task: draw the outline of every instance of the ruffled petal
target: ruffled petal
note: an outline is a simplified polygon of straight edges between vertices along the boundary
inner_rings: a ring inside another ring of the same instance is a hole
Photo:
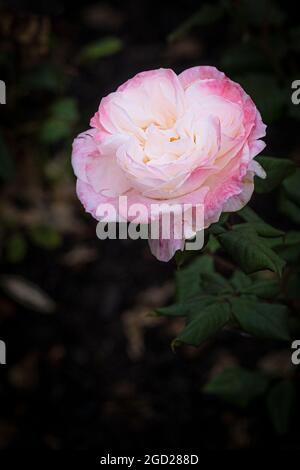
[[[185,241],[181,239],[180,240],[170,239],[172,240],[160,239],[150,239],[148,240],[151,253],[160,261],[167,262],[171,260],[178,250],[184,251],[184,247]]]
[[[179,75],[179,79],[184,89],[188,88],[192,84],[196,81],[200,80],[209,79],[216,79],[221,80],[225,78],[225,74],[217,69],[216,67],[210,66],[197,66],[187,69],[180,74]]]

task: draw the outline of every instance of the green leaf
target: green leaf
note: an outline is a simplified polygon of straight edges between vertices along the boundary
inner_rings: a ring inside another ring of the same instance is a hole
[[[248,274],[256,272],[265,269],[269,269],[281,275],[284,267],[285,263],[255,232],[247,226],[243,228],[239,225],[236,229],[220,234],[218,238],[222,246],[231,256],[240,267]]]
[[[295,168],[294,163],[290,160],[286,158],[278,158],[266,156],[257,156],[256,159],[266,172],[267,176],[265,179],[255,177],[255,191],[259,193],[266,193],[271,191],[278,187],[285,178],[292,173]]]
[[[234,229],[240,229],[245,230],[252,229],[260,236],[268,238],[268,237],[273,238],[284,236],[284,232],[280,230],[275,228],[268,224],[262,221],[260,222],[255,222],[239,224],[234,225]]]
[[[64,121],[60,119],[53,118],[49,118],[43,125],[40,132],[40,137],[41,141],[47,144],[53,144],[57,142],[66,138],[70,137],[72,129],[72,127],[68,121]]]
[[[269,237],[273,238],[282,236],[286,233],[281,230],[275,228],[269,224],[268,224],[264,222],[257,222],[259,223],[255,223],[251,224],[255,230],[257,234],[263,237]]]
[[[195,312],[200,312],[204,308],[209,305],[215,302],[215,297],[210,295],[202,295],[198,297],[194,297],[191,299],[187,299],[181,303],[176,303],[172,305],[166,307],[162,307],[155,310],[155,313],[159,316],[184,316],[191,315]]]
[[[252,282],[251,278],[241,271],[237,270],[235,270],[230,280],[231,284],[235,290],[239,292],[244,289],[250,286],[251,286]]]
[[[291,264],[298,264],[300,255],[300,245],[298,244],[299,245],[285,246],[287,247],[283,246],[277,249],[278,254],[287,262]]]
[[[210,253],[214,253],[220,248],[220,244],[217,238],[212,234],[210,234],[209,239],[207,244],[207,248]]]
[[[51,227],[47,226],[35,226],[37,227],[32,227],[30,232],[30,236],[34,244],[43,248],[48,249],[56,249],[61,243],[61,238],[58,232]]]
[[[251,285],[246,287],[242,289],[241,290],[240,292],[244,294],[256,295],[258,297],[266,299],[273,299],[279,294],[280,288],[278,281],[279,280],[273,279],[267,279],[265,280],[260,280],[254,281]]]
[[[6,254],[7,260],[11,263],[18,263],[22,261],[26,255],[27,250],[27,246],[26,241],[22,235],[17,233],[16,233],[9,238],[6,244]]]
[[[297,244],[297,245],[300,244],[300,231],[292,230],[287,233],[284,238],[284,243],[282,243],[286,246],[289,246]]]
[[[236,292],[241,294],[252,295],[266,299],[272,298],[276,297],[279,293],[280,289],[279,283],[277,279],[260,279],[254,280],[250,277],[241,271],[236,270],[231,277],[230,282]]]
[[[279,237],[284,235],[284,232],[280,230],[275,228],[266,222],[254,212],[255,211],[248,206],[246,206],[238,212],[238,215],[250,225],[255,230],[258,235],[265,237]]]
[[[201,273],[200,276],[200,284],[203,291],[209,294],[216,294],[220,295],[222,294],[231,293],[232,292],[232,288],[230,284],[223,276],[218,273]]]
[[[278,254],[284,259],[288,262],[292,264],[297,264],[300,256],[300,231],[290,231],[285,235],[284,239],[280,241],[277,245],[274,245]]]
[[[79,117],[79,113],[77,103],[75,99],[70,97],[66,97],[56,101],[51,107],[51,115],[57,119],[59,119],[73,123],[77,121]]]
[[[215,236],[217,236],[221,234],[226,232],[226,231],[225,227],[223,227],[221,222],[219,222],[211,225],[208,230],[209,230],[209,232]]]
[[[240,367],[233,367],[231,368],[227,368],[211,379],[204,388],[204,392],[219,397],[232,404],[242,407],[246,407],[256,398],[264,394],[268,385],[268,380],[265,376],[258,372],[250,371]]]
[[[184,301],[189,298],[199,294],[204,290],[200,288],[200,274],[213,272],[214,268],[213,257],[205,255],[200,255],[188,266],[182,269],[176,273],[176,294],[178,301]]]
[[[241,218],[247,222],[263,222],[263,221],[260,216],[257,215],[255,211],[248,206],[246,205],[244,208],[237,212],[237,213]]]
[[[223,212],[220,216],[218,223],[222,225],[223,224],[224,224],[228,221],[230,214],[229,212]]]
[[[191,262],[192,259],[196,257],[196,253],[192,250],[188,250],[180,251],[182,250],[177,250],[175,253],[175,259],[176,265],[178,270],[182,268]]]
[[[52,144],[69,137],[73,129],[74,124],[76,123],[79,117],[79,114],[76,99],[66,97],[55,102],[51,107],[49,116],[42,126],[40,132],[40,139],[44,142],[48,144]]]
[[[11,180],[14,176],[15,172],[15,169],[14,162],[7,146],[0,132],[0,179],[4,180],[5,181]]]
[[[234,316],[243,330],[255,336],[285,340],[289,340],[290,338],[288,327],[288,322],[287,309],[284,305],[263,303],[250,300],[244,297],[232,299],[231,300],[232,311]]]
[[[198,314],[194,315],[190,321],[176,339],[176,343],[184,343],[195,346],[199,345],[213,335],[225,325],[230,319],[230,309],[228,303],[214,303],[201,310]]]
[[[80,56],[80,60],[87,61],[98,60],[115,54],[122,50],[123,46],[123,43],[120,38],[116,37],[107,37],[93,42],[85,46],[81,51]]]
[[[279,435],[283,435],[288,431],[289,427],[290,420],[293,408],[296,398],[296,392],[293,384],[290,381],[284,380],[278,383],[272,387],[268,394],[267,399],[267,406],[270,418],[276,431]]]

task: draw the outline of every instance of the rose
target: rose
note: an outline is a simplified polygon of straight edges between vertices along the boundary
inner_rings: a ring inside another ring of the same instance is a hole
[[[188,69],[179,75],[168,69],[160,69],[140,73],[120,86],[117,90],[102,99],[98,110],[90,122],[92,128],[76,137],[73,144],[72,164],[77,178],[77,193],[86,210],[96,218],[99,205],[109,202],[117,207],[120,196],[127,196],[128,204],[141,203],[148,207],[154,203],[203,205],[205,227],[218,220],[222,211],[237,211],[247,203],[252,195],[254,174],[265,178],[264,169],[253,159],[266,145],[259,139],[264,137],[266,128],[254,103],[239,85],[228,78],[214,67],[201,66]],[[149,240],[152,252],[161,260],[169,260],[177,249],[182,249],[184,240],[169,239]]]

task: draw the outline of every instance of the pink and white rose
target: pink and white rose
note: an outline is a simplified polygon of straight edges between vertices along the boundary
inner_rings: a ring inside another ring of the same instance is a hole
[[[217,221],[223,211],[229,212],[241,209],[250,199],[254,189],[253,180],[255,175],[265,177],[264,171],[253,158],[266,146],[260,139],[264,137],[266,128],[255,105],[239,84],[235,83],[214,67],[200,66],[188,69],[177,76],[171,69],[160,69],[139,73],[101,100],[98,110],[90,122],[91,128],[77,137],[73,142],[72,164],[77,178],[77,194],[86,210],[97,219],[97,208],[104,203],[111,203],[118,209],[119,196],[127,196],[128,204],[141,203],[148,207],[153,203],[184,204],[203,204],[205,227]],[[151,250],[157,258],[166,261],[170,259],[176,250],[183,248],[184,240],[149,240]]]

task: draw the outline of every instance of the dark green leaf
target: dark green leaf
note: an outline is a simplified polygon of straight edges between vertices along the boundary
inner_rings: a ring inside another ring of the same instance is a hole
[[[243,209],[238,212],[238,215],[252,226],[258,235],[265,237],[279,237],[284,235],[284,232],[280,230],[275,228],[266,222],[253,211],[249,206],[245,206]]]
[[[212,234],[210,234],[208,243],[207,244],[207,248],[210,253],[214,253],[220,248],[220,244],[217,238]]]
[[[224,224],[228,221],[230,214],[229,212],[223,212],[220,216],[218,223],[222,225],[223,224]]]
[[[297,245],[300,244],[300,231],[299,231],[293,230],[295,231],[290,231],[285,235],[284,240],[284,244],[285,246],[289,246],[297,244]]]
[[[61,243],[61,238],[59,233],[51,227],[47,226],[37,226],[31,228],[30,235],[33,242],[36,245],[46,249],[54,249],[58,247]]]
[[[259,156],[255,158],[258,162],[265,170],[267,175],[266,179],[255,178],[255,191],[259,193],[266,193],[271,191],[280,185],[285,178],[292,173],[295,167],[294,163],[290,160],[286,158],[285,159],[266,156]]]
[[[182,250],[177,250],[175,254],[175,259],[176,265],[178,269],[181,269],[191,262],[191,260],[197,256],[194,250],[188,250],[180,251]]]
[[[27,250],[27,246],[26,241],[22,235],[17,233],[16,233],[9,238],[6,244],[6,254],[7,260],[11,263],[17,263],[22,261],[26,255]]]
[[[64,121],[60,119],[53,118],[51,117],[44,123],[41,129],[40,134],[40,138],[42,142],[49,144],[53,144],[63,139],[70,137],[72,131],[72,127],[68,121]]]
[[[186,326],[176,339],[176,342],[182,342],[191,345],[197,346],[220,330],[230,319],[230,309],[228,303],[214,303],[201,310],[199,314],[193,315],[192,319]]]
[[[204,308],[209,305],[215,302],[215,297],[210,295],[202,295],[198,297],[194,297],[191,299],[187,299],[183,302],[174,304],[169,306],[156,309],[155,312],[160,316],[186,316],[194,313],[195,312],[200,312]]]
[[[41,128],[40,137],[42,141],[48,144],[52,144],[69,137],[72,132],[74,124],[75,124],[79,117],[79,114],[76,99],[66,97],[55,102],[51,107],[50,114],[48,118],[44,123]]]
[[[244,297],[231,299],[232,312],[238,322],[243,330],[255,336],[285,340],[289,340],[288,319],[286,307],[284,305],[263,303],[250,300]]]
[[[203,289],[200,288],[200,274],[213,272],[214,268],[213,259],[211,256],[201,255],[194,260],[190,265],[182,269],[176,273],[176,287],[177,299],[180,301],[184,301],[189,298],[199,294],[203,292]]]
[[[254,372],[238,367],[232,367],[224,370],[209,381],[204,388],[204,392],[217,396],[235,405],[242,407],[246,407],[256,398],[263,395],[268,385],[268,379],[263,375],[258,372]]]
[[[252,285],[246,287],[241,289],[240,292],[244,294],[252,294],[265,299],[272,299],[276,297],[279,293],[280,287],[278,281],[279,280],[271,279],[267,279],[265,280],[258,280],[253,282]]]
[[[265,269],[269,269],[281,275],[285,262],[266,244],[262,238],[258,237],[254,230],[249,230],[249,227],[242,228],[244,227],[239,226],[234,230],[228,231],[219,235],[218,238],[222,246],[231,256],[242,269],[248,274]]]
[[[263,222],[253,222],[249,223],[237,224],[233,227],[236,229],[240,229],[244,230],[252,229],[260,236],[268,238],[268,237],[273,238],[284,236],[284,232],[280,230],[275,228],[268,224]]]
[[[251,278],[241,271],[237,270],[233,273],[233,274],[230,280],[231,284],[235,290],[239,292],[244,289],[250,286],[251,286],[252,282]]]
[[[123,44],[120,38],[116,37],[107,37],[93,42],[85,46],[81,51],[80,56],[80,60],[85,61],[98,60],[102,58],[110,56],[116,53],[123,49]]]
[[[206,293],[211,294],[218,294],[218,295],[232,292],[232,288],[230,284],[223,276],[218,273],[201,273],[200,276],[200,285],[201,287]]]
[[[265,240],[268,244],[268,246],[272,247],[273,248],[285,248],[294,246],[300,244],[300,232],[296,230],[292,230],[286,233],[285,233],[284,237],[279,237],[271,239]]]
[[[284,239],[279,242],[275,247],[278,254],[284,259],[288,262],[292,264],[297,264],[300,256],[300,231],[290,231],[285,235]]]
[[[263,221],[260,216],[257,215],[255,211],[248,206],[247,205],[237,213],[241,218],[247,222],[263,222]]]
[[[66,97],[57,101],[52,105],[51,110],[51,114],[54,118],[59,119],[73,123],[77,121],[79,117],[79,115],[77,103],[75,99],[70,97]]]
[[[221,223],[213,223],[209,228],[209,232],[215,236],[217,236],[221,234],[226,232],[225,226],[224,228]]]

